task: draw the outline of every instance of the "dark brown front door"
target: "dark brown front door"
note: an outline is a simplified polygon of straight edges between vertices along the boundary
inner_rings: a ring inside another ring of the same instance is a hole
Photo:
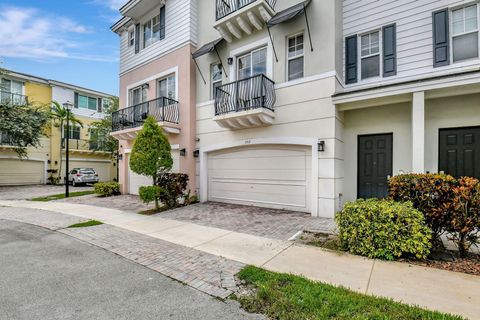
[[[364,135],[358,137],[358,198],[385,198],[388,194],[388,176],[392,176],[392,170],[393,162],[392,158],[393,142],[393,134],[379,134],[377,135]]]
[[[467,176],[480,178],[480,127],[468,127],[464,128],[439,129],[439,170],[456,177]]]

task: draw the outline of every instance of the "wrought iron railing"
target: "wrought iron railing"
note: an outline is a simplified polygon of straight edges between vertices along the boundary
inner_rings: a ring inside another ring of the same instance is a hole
[[[216,0],[216,20],[219,20],[246,6],[260,0]],[[272,9],[274,9],[276,4],[277,0],[264,0],[269,4]]]
[[[116,131],[143,126],[144,122],[148,116],[152,116],[156,120],[160,122],[166,122],[178,124],[179,122],[179,105],[178,101],[165,97],[155,99],[117,111],[112,114],[112,131]]]
[[[0,91],[0,104],[9,105],[11,104],[16,105],[24,105],[28,104],[28,97],[24,95],[14,93],[6,91]]]
[[[275,83],[264,75],[259,75],[229,83],[216,88],[215,101],[215,114],[217,115],[248,110],[261,108],[265,108],[274,111],[274,105],[276,100],[275,89],[274,87]]]
[[[93,151],[105,151],[105,152],[109,151],[107,145],[108,144],[104,141],[98,140],[91,140],[73,139],[69,139],[69,150]],[[66,138],[62,138],[62,148],[65,149],[66,147]]]

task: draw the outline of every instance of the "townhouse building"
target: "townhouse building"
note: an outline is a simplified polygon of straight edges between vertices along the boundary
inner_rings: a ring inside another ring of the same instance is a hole
[[[187,173],[190,177],[190,187],[193,191],[195,184],[195,163],[194,158],[195,136],[195,70],[191,55],[196,46],[197,30],[197,0],[175,0],[163,1],[133,0],[126,3],[120,10],[122,17],[111,29],[119,35],[121,45],[120,74],[120,111],[113,115],[113,136],[120,141],[119,179],[124,193],[138,194],[139,186],[151,184],[150,178],[135,174],[129,167],[129,158],[135,137],[142,127],[147,116],[153,116],[164,130],[171,144],[174,162],[173,171]]]
[[[479,2],[470,0],[420,0],[416,1],[372,0],[308,0],[211,0],[190,2],[190,25],[182,34],[192,34],[189,68],[197,67],[196,73],[189,74],[195,103],[189,116],[195,133],[188,150],[194,149],[196,189],[202,201],[215,201],[269,207],[310,213],[314,216],[331,217],[348,201],[358,198],[381,197],[386,196],[388,176],[409,172],[444,172],[457,176],[466,175],[480,177],[480,113]],[[175,0],[165,2],[167,17],[169,4]]]
[[[102,142],[105,133],[95,132],[89,127],[92,123],[101,119],[105,116],[102,112],[110,101],[111,95],[69,84],[13,71],[9,71],[0,78],[1,88],[0,97],[3,103],[9,103],[16,105],[30,104],[50,108],[53,100],[61,104],[68,102],[74,103],[73,114],[82,122],[83,127],[75,125],[70,128],[70,168],[79,167],[93,168],[99,175],[100,181],[110,181],[116,179],[116,163],[112,160],[111,153],[106,151]],[[37,148],[27,148],[27,159],[19,159],[15,151],[15,146],[6,134],[0,132],[0,185],[16,185],[47,184],[50,176],[65,176],[65,145],[66,129],[52,123],[45,131],[41,139],[41,145]]]

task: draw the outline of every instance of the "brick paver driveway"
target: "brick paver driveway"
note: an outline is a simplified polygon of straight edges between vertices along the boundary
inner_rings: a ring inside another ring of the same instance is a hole
[[[65,192],[65,186],[39,185],[35,185],[31,186],[0,186],[0,200],[22,200],[59,194]],[[84,186],[80,187],[70,187],[70,192],[75,192],[82,191],[93,190],[93,187],[89,186]]]
[[[159,214],[162,218],[180,220],[202,225],[214,227],[253,235],[283,240],[287,240],[300,231],[306,230],[311,231],[332,232],[335,227],[334,221],[331,219],[310,217],[310,214],[304,213],[280,210],[248,206],[211,202],[193,205],[165,212]]]

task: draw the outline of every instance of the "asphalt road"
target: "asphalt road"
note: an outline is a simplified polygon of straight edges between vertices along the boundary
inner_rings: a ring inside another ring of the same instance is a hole
[[[77,319],[203,319],[261,319],[260,316],[247,314],[232,302],[225,303],[114,254],[64,235],[33,226],[4,220],[0,220],[0,319]]]

